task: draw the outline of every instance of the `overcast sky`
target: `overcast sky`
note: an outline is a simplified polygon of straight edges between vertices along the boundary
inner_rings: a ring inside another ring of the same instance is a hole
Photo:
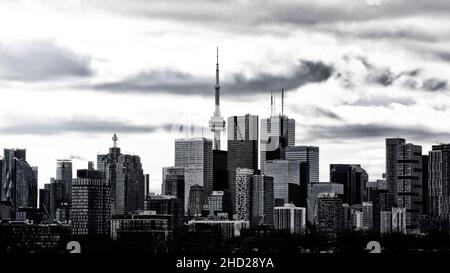
[[[73,158],[75,168],[85,168],[89,159],[95,162],[97,153],[106,153],[112,145],[111,137],[116,131],[123,152],[140,155],[145,171],[151,175],[151,190],[160,193],[161,167],[174,165],[174,139],[186,136],[213,137],[206,127],[214,109],[215,46],[219,46],[221,89],[221,110],[224,117],[249,113],[265,118],[270,115],[270,90],[286,90],[286,114],[296,120],[296,145],[320,145],[320,180],[329,181],[329,163],[358,163],[369,172],[370,181],[380,178],[385,168],[385,138],[399,136],[423,147],[423,153],[427,153],[433,143],[450,142],[450,69],[450,2],[445,0],[288,0],[280,1],[248,0],[173,0],[169,1],[119,0],[92,1],[82,0],[11,1],[0,0],[0,148],[26,148],[29,164],[38,166],[40,187],[55,175],[56,158]],[[182,124],[195,126],[194,132],[183,132]]]

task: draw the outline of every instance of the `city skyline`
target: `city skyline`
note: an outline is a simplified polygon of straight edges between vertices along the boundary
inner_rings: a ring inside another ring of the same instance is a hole
[[[450,37],[443,26],[448,20],[448,4],[434,1],[427,6],[408,4],[403,1],[380,1],[381,5],[371,5],[365,1],[346,3],[352,12],[336,4],[326,7],[304,1],[296,3],[287,1],[278,7],[257,8],[253,2],[234,2],[244,11],[249,11],[248,21],[226,24],[234,13],[224,3],[198,2],[207,4],[202,9],[189,13],[172,3],[166,5],[167,16],[158,8],[137,0],[129,5],[112,1],[109,5],[101,6],[83,1],[50,2],[46,5],[34,4],[29,1],[2,2],[0,21],[1,25],[15,25],[0,34],[0,99],[5,102],[0,112],[0,148],[27,148],[27,162],[39,168],[39,189],[55,175],[56,159],[73,158],[73,170],[85,168],[87,160],[95,161],[97,154],[105,154],[112,145],[111,136],[117,132],[120,146],[127,153],[140,155],[145,172],[151,176],[150,191],[160,192],[162,167],[174,165],[174,140],[185,135],[171,132],[172,125],[188,122],[204,128],[203,137],[214,138],[208,128],[208,121],[213,113],[216,58],[216,46],[220,46],[221,114],[225,119],[234,115],[257,114],[261,120],[270,116],[270,90],[276,91],[277,112],[280,112],[280,88],[286,89],[285,113],[296,121],[296,145],[321,146],[320,181],[329,181],[329,163],[360,164],[369,174],[369,181],[380,179],[385,167],[384,140],[388,137],[403,137],[429,151],[432,145],[450,140],[450,129],[444,121],[448,116],[448,53],[444,48]],[[304,19],[279,15],[291,8],[313,11]],[[205,16],[209,11],[212,24],[204,25]],[[226,137],[223,133],[221,145],[226,150]],[[254,35],[249,29],[265,35]]]

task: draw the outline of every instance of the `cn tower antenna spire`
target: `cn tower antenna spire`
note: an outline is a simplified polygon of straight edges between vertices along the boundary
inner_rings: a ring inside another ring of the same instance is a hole
[[[225,130],[225,121],[221,115],[220,110],[220,94],[219,71],[219,62],[218,51],[218,47],[217,45],[216,52],[216,70],[215,93],[215,109],[214,114],[211,118],[209,122],[209,125],[210,129],[214,134],[214,140],[213,149],[216,150],[220,150],[220,136],[221,132]]]

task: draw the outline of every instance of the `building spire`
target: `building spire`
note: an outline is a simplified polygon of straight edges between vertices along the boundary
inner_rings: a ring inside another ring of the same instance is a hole
[[[284,116],[284,88],[282,88],[282,100],[281,104],[282,110],[282,116]]]
[[[273,90],[271,90],[271,113],[270,117],[274,116],[273,115],[273,107],[274,103],[273,98]]]
[[[220,133],[225,130],[225,122],[220,112],[220,94],[219,71],[219,66],[218,47],[217,45],[216,52],[216,71],[215,94],[215,109],[214,114],[209,122],[209,125],[210,129],[214,134],[214,144],[213,149],[216,150],[220,150]]]
[[[220,103],[220,91],[219,76],[219,72],[218,53],[218,48],[217,46],[216,57],[216,75],[215,94],[215,114],[216,116],[220,116],[220,107],[219,109]]]
[[[118,138],[116,134],[115,132],[112,138],[113,142],[113,147],[116,148],[117,148],[117,142]]]

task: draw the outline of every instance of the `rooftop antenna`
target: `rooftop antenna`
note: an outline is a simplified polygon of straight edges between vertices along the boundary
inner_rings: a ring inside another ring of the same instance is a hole
[[[113,142],[113,147],[116,148],[117,148],[117,142],[118,138],[116,134],[115,132],[112,138]]]
[[[272,118],[273,114],[273,104],[274,106],[273,99],[273,90],[271,90],[271,115],[270,115]]]
[[[274,108],[273,111],[275,115],[276,112],[276,93],[273,93],[273,104]]]
[[[281,104],[282,110],[282,116],[284,116],[284,88],[282,88],[282,100]]]

